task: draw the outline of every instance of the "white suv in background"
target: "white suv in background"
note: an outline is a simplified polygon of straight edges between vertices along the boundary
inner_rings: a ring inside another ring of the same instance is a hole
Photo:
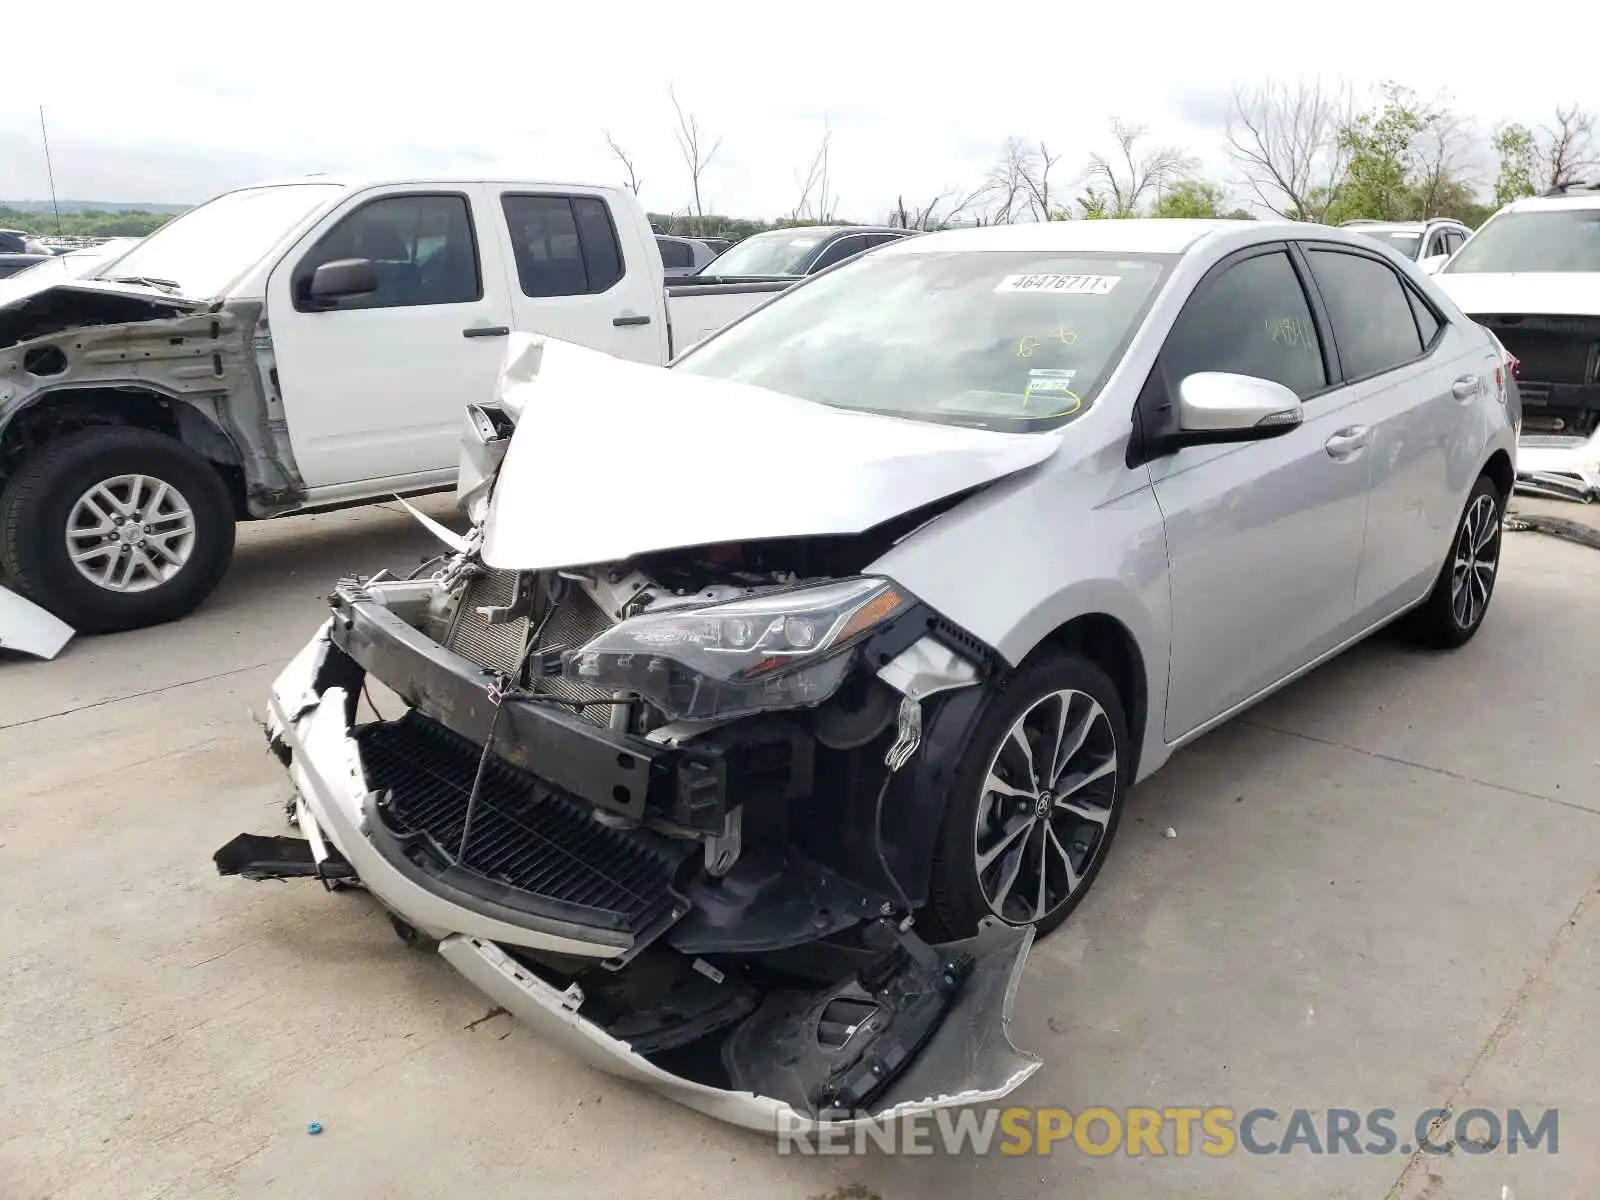
[[[1467,246],[1435,275],[1438,284],[1467,315],[1491,330],[1518,361],[1517,375],[1524,415],[1518,468],[1521,489],[1587,500],[1600,498],[1600,183],[1577,183],[1505,205],[1480,227]]]
[[[1343,222],[1341,226],[1380,240],[1398,253],[1417,262],[1427,271],[1437,270],[1445,258],[1454,253],[1471,234],[1471,230],[1461,222],[1443,217],[1413,222],[1392,222],[1373,220],[1354,220]]]

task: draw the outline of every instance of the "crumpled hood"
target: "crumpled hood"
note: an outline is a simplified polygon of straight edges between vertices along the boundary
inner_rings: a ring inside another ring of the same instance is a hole
[[[1552,273],[1440,273],[1432,276],[1433,281],[1469,316],[1502,314],[1588,316],[1600,316],[1600,285],[1593,274],[1574,272]]]
[[[679,547],[776,537],[858,533],[915,508],[1041,463],[1061,444],[1062,433],[1011,434],[848,412],[754,387],[624,360],[540,335],[513,335],[499,387],[499,404],[517,424],[496,479],[483,534],[482,557],[494,569],[536,570],[621,560],[638,554]]]

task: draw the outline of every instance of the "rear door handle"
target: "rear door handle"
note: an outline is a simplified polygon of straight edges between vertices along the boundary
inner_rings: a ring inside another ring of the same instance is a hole
[[[1370,427],[1362,426],[1353,426],[1340,430],[1328,438],[1325,444],[1326,453],[1335,460],[1345,460],[1354,456],[1367,445],[1370,434]]]
[[[1482,381],[1479,377],[1472,375],[1465,375],[1456,379],[1452,385],[1452,394],[1457,400],[1466,401],[1477,395],[1482,387]]]
[[[462,336],[470,338],[508,336],[510,332],[509,326],[474,326],[462,330]]]
[[[648,325],[652,318],[647,314],[627,314],[613,318],[613,325],[617,327],[637,326]]]

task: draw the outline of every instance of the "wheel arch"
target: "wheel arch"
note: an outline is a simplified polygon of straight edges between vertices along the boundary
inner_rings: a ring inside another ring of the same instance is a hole
[[[1515,484],[1515,472],[1509,453],[1503,448],[1498,448],[1489,456],[1481,473],[1488,476],[1500,492],[1502,503],[1508,501]]]
[[[1149,680],[1143,653],[1131,630],[1119,618],[1103,612],[1089,612],[1071,618],[1047,634],[1024,659],[1024,664],[1048,653],[1070,653],[1086,658],[1104,670],[1116,689],[1127,719],[1131,745],[1132,778],[1137,778],[1149,713]]]
[[[225,483],[233,503],[236,518],[248,517],[242,455],[234,442],[208,413],[191,401],[143,386],[64,386],[41,393],[0,419],[0,483],[28,456],[63,435],[94,426],[121,426],[139,428],[174,438],[208,461]]]

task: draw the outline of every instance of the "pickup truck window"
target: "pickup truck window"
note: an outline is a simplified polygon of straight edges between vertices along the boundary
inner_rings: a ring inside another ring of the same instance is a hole
[[[1024,432],[1054,428],[1087,412],[1149,310],[1171,256],[1121,253],[1065,253],[1036,250],[869,255],[845,270],[800,283],[692,349],[668,368],[750,384],[831,406],[927,421]]]
[[[372,294],[346,298],[337,306],[341,309],[364,309],[466,303],[481,299],[483,294],[477,247],[467,197],[457,194],[405,194],[377,198],[353,210],[324,235],[295,268],[294,293],[297,309],[316,267],[343,259],[368,259],[374,264],[379,288]]]
[[[625,274],[620,244],[608,206],[599,197],[510,194],[502,195],[502,207],[509,231],[521,290],[530,298],[593,294],[609,291]]]

